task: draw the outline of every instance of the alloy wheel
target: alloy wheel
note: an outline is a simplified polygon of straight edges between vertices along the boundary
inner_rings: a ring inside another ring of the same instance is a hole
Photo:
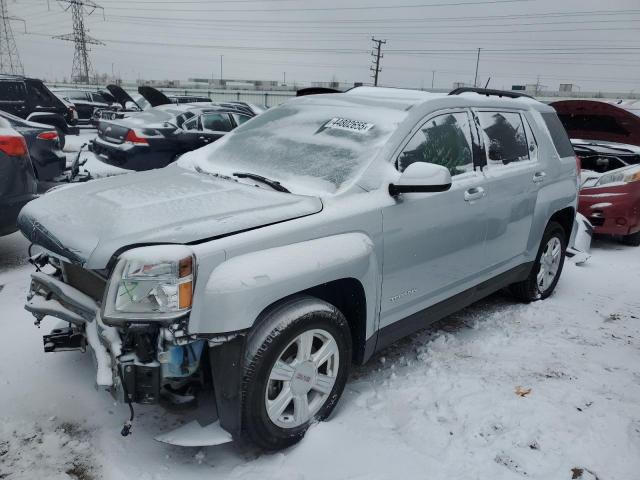
[[[560,239],[557,237],[551,237],[545,246],[540,258],[540,268],[537,277],[537,284],[540,293],[543,293],[551,287],[557,275],[562,255],[562,245]]]
[[[320,329],[314,329],[303,332],[290,342],[278,356],[270,372],[265,393],[265,407],[270,420],[276,425],[282,428],[293,428],[304,424],[311,420],[327,401],[336,381],[339,367],[339,349],[334,337],[327,331]]]

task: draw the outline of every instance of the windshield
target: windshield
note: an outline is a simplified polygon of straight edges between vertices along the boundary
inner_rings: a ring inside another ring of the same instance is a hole
[[[239,127],[235,131],[213,145],[184,156],[179,163],[185,167],[198,168],[205,172],[228,174],[235,172],[248,172],[261,175],[280,182],[284,186],[295,193],[332,194],[354,181],[386,142],[407,112],[338,102],[334,105],[304,104],[292,102],[267,111]]]

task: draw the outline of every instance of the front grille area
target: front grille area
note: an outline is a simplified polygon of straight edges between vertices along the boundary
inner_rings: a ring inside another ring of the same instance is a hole
[[[104,291],[106,287],[106,280],[94,273],[74,264],[63,262],[62,267],[64,278],[66,283],[92,298],[98,302],[101,302],[103,297]]]

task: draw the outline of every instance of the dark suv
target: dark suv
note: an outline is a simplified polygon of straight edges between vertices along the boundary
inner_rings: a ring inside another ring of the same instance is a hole
[[[108,92],[104,91],[65,90],[56,90],[52,93],[66,101],[73,103],[78,114],[78,122],[82,124],[89,124],[95,110],[111,108],[116,102],[115,98]]]
[[[71,134],[76,135],[80,132],[77,126],[78,116],[74,106],[61,100],[48,89],[41,80],[19,76],[5,75],[0,75],[0,109],[25,119],[54,126],[60,134]]]

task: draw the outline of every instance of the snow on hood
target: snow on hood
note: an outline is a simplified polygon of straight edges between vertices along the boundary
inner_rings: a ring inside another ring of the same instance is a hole
[[[120,249],[135,244],[188,243],[267,225],[316,213],[322,209],[322,202],[316,198],[283,193],[194,172],[173,165],[163,169],[102,179],[71,188],[55,190],[27,204],[20,213],[18,225],[23,234],[31,241],[73,262],[97,269],[105,267],[113,254]]]

